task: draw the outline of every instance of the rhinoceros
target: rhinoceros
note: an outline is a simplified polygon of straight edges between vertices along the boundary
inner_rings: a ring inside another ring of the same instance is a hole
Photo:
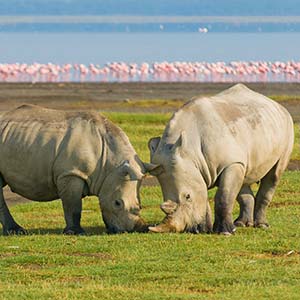
[[[16,193],[34,201],[49,201],[61,198],[63,207],[66,226],[63,233],[70,234],[81,234],[85,232],[80,225],[82,206],[82,198],[88,195],[98,195],[104,222],[109,233],[114,233],[128,231],[143,231],[147,227],[139,214],[140,210],[139,187],[145,170],[143,164],[137,155],[124,132],[106,118],[95,112],[70,112],[48,109],[32,105],[23,105],[13,110],[4,114],[0,118],[0,218],[4,234],[17,233],[25,233],[24,229],[14,221],[4,200],[2,188],[7,185]]]
[[[175,113],[167,125],[162,137],[151,138],[148,144],[150,150],[151,162],[147,167],[150,172],[157,177],[161,186],[164,200],[161,209],[166,213],[166,217],[160,225],[149,227],[152,232],[199,232],[212,231],[229,235],[233,233],[237,226],[246,226],[267,227],[266,209],[273,196],[280,177],[287,166],[292,149],[294,136],[292,118],[285,108],[272,100],[247,88],[243,84],[238,84],[212,97],[202,97],[194,99],[188,102]],[[217,186],[217,191],[215,197],[215,219],[212,227],[210,207],[208,201],[207,190]],[[234,224],[232,214],[235,198],[240,204],[240,213]],[[255,197],[250,186],[255,183],[260,183],[258,192]]]

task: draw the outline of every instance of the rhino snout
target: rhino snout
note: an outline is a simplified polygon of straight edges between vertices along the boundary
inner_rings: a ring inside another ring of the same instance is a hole
[[[137,218],[136,222],[135,220],[133,227],[132,225],[126,228],[127,229],[122,229],[119,227],[115,225],[111,224],[107,224],[107,222],[105,222],[108,234],[115,234],[129,232],[148,232],[148,226],[144,220],[142,218],[138,217]]]
[[[210,206],[208,202],[207,202],[204,214],[200,217],[192,219],[188,211],[184,210],[177,210],[180,206],[176,203],[172,201],[168,200],[161,205],[162,210],[166,213],[167,216],[164,219],[159,225],[153,226],[149,226],[149,231],[159,233],[183,232],[198,233],[212,233],[212,218]]]

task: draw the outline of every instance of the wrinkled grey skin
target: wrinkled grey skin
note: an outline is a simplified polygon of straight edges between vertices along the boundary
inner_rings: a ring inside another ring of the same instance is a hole
[[[82,205],[82,198],[88,195],[95,195],[99,197],[103,219],[106,225],[108,232],[115,233],[127,231],[144,231],[146,227],[139,215],[140,209],[139,188],[144,171],[144,167],[123,131],[98,113],[88,112],[68,112],[52,110],[30,105],[24,105],[1,116],[0,121],[0,219],[5,235],[13,233],[25,233],[24,229],[15,222],[8,209],[3,196],[2,188],[7,184],[12,191],[34,201],[50,201],[61,197],[63,206],[66,225],[63,233],[70,234],[80,234],[85,233],[80,225]]]
[[[149,141],[149,146],[151,154],[151,163],[147,167],[148,171],[157,177],[162,188],[164,203],[160,206],[167,215],[162,224],[148,229],[155,232],[203,232],[212,230],[211,214],[206,191],[216,186],[218,187],[215,197],[215,218],[213,228],[214,233],[230,234],[235,231],[235,226],[248,226],[267,227],[266,209],[273,196],[279,180],[288,163],[292,149],[294,136],[292,118],[284,108],[272,100],[249,89],[243,85],[239,84],[215,96],[195,99],[187,103],[173,115],[163,134],[162,138],[154,138]],[[240,215],[233,225],[232,212],[235,198],[240,203]],[[261,182],[255,198],[252,192],[251,184]]]

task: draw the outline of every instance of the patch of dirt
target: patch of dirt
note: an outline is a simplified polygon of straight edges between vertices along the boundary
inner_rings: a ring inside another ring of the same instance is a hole
[[[294,206],[300,206],[300,202],[298,201],[285,201],[283,202],[272,202],[270,203],[270,207],[274,207],[277,208],[281,207]]]
[[[297,258],[300,254],[298,251],[291,250],[289,251],[284,252],[282,251],[274,251],[259,253],[247,253],[241,252],[236,255],[246,257],[257,259],[265,259],[282,258],[286,257],[297,256]]]
[[[235,84],[233,83],[206,83],[184,82],[163,82],[159,83],[145,82],[132,82],[128,83],[0,83],[0,111],[7,111],[26,103],[40,105],[45,107],[66,110],[87,110],[112,111],[139,112],[171,112],[177,109],[181,102],[185,102],[196,96],[200,96],[213,95],[226,89]],[[300,97],[300,83],[245,83],[248,87],[267,96],[279,96],[284,95],[292,98],[289,100],[279,102],[287,108],[293,117],[295,122],[300,122],[300,106],[297,101],[292,99]],[[156,100],[158,99],[163,100],[160,105],[155,104],[151,106],[135,105],[135,101],[143,101]],[[170,100],[175,102],[170,105]]]
[[[41,265],[37,263],[28,263],[26,264],[18,265],[17,267],[21,269],[29,270],[32,271],[39,270],[43,268],[43,265]]]
[[[266,252],[254,255],[256,256],[254,257],[261,258],[279,258],[293,256],[299,256],[299,253],[297,251],[289,250],[291,251],[283,252],[276,252],[274,251],[270,252]]]
[[[5,186],[3,190],[4,198],[8,206],[10,207],[14,205],[25,203],[31,201],[17,194],[12,192],[8,186]]]
[[[0,258],[4,258],[13,257],[17,255],[16,253],[9,253],[11,252],[3,253],[4,252],[0,253]]]
[[[148,175],[143,179],[142,183],[142,186],[155,186],[159,185],[159,183],[156,177],[149,175]]]
[[[299,171],[300,169],[300,160],[291,160],[288,165],[287,169],[291,171]]]

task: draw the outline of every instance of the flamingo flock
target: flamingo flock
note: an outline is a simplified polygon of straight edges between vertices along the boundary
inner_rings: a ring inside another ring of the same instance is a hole
[[[44,64],[38,63],[28,64],[24,63],[4,64],[0,64],[0,82],[66,82],[70,81],[87,82],[111,82],[150,81],[154,82],[179,81],[210,82],[235,82],[239,81],[250,82],[300,82],[300,61],[288,61],[284,62],[280,61],[271,62],[263,61],[233,61],[228,63],[224,62],[168,62],[167,61],[150,63],[144,62],[139,64],[135,63],[115,62],[107,63],[103,65],[93,64],[62,64],[62,65],[50,63]]]

